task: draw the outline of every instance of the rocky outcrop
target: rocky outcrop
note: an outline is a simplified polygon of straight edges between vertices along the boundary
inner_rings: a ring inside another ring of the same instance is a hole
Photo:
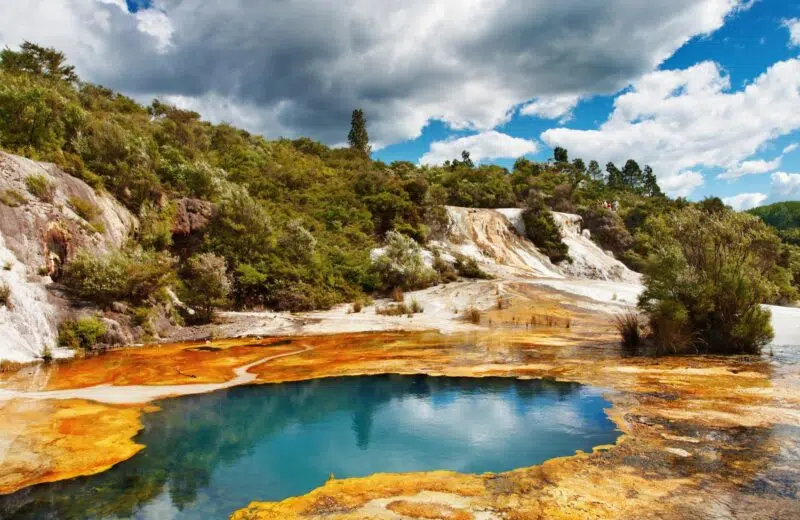
[[[60,274],[62,267],[79,248],[100,254],[121,246],[138,224],[137,219],[123,206],[110,195],[99,193],[82,181],[64,172],[55,166],[0,152],[0,264],[0,282],[8,285],[11,292],[11,307],[0,307],[0,358],[21,362],[30,361],[41,355],[45,348],[51,349],[55,356],[66,356],[70,353],[56,348],[57,323],[70,311],[68,303],[47,288]],[[26,178],[41,175],[52,187],[52,200],[41,200],[28,191]]]
[[[522,215],[523,210],[518,208],[496,209],[480,209],[447,207],[450,224],[445,241],[434,243],[446,251],[474,258],[488,271],[498,275],[519,274],[544,278],[578,278],[639,283],[640,276],[626,267],[609,253],[604,251],[591,240],[588,230],[583,230],[581,216],[554,212],[553,216],[560,229],[563,241],[568,247],[572,262],[562,262],[555,265],[526,238],[526,230]]]

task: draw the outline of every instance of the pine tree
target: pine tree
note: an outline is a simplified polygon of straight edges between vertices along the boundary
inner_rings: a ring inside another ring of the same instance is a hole
[[[643,177],[641,168],[635,160],[629,159],[625,164],[622,171],[622,183],[625,188],[637,191],[643,187]]]
[[[560,147],[556,147],[554,150],[554,159],[556,163],[568,163],[568,152],[566,148]]]
[[[587,173],[592,180],[601,181],[605,178],[600,168],[599,163],[595,160],[591,160],[587,169]]]
[[[643,190],[645,194],[652,197],[655,196],[663,196],[663,193],[658,185],[657,180],[652,168],[647,164],[644,169],[643,178],[644,176],[643,186]]]
[[[613,162],[609,162],[606,166],[606,171],[608,172],[607,183],[608,187],[612,189],[619,189],[623,187],[623,181],[622,172],[615,166]]]
[[[352,113],[351,128],[347,138],[351,148],[365,156],[369,156],[371,152],[371,148],[369,144],[369,138],[366,126],[367,124],[363,111],[360,109],[355,109]]]

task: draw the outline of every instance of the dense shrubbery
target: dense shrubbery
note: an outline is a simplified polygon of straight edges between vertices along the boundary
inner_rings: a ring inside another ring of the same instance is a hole
[[[82,318],[66,320],[60,324],[59,329],[58,341],[60,346],[75,350],[88,351],[93,349],[107,332],[107,328],[101,320],[93,317],[80,317]]]
[[[147,300],[158,291],[168,286],[173,278],[174,259],[167,253],[158,253],[135,248],[130,250],[116,251],[103,256],[99,256],[85,251],[79,251],[65,266],[62,281],[77,297],[102,305],[108,305],[115,301],[125,301],[133,303],[141,303]]]
[[[687,208],[679,212],[651,219],[647,226],[652,242],[653,252],[645,266],[645,290],[640,298],[639,306],[647,315],[651,334],[650,339],[660,351],[700,351],[718,353],[755,353],[773,337],[769,311],[762,308],[759,303],[774,300],[787,286],[789,273],[778,265],[781,246],[778,236],[759,220],[749,215],[728,211],[712,213],[695,208]]]

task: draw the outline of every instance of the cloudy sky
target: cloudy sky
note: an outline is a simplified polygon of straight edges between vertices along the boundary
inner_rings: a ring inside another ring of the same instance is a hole
[[[739,209],[800,196],[800,1],[779,0],[349,0],[0,0],[0,45],[16,47],[25,39],[64,50],[84,79],[117,89],[145,103],[156,97],[199,111],[209,120],[230,122],[270,137],[307,135],[336,146],[345,140],[352,108],[364,108],[377,159],[438,163],[469,149],[474,159],[508,165],[518,156],[546,159],[557,144],[568,148],[572,157],[622,163],[630,157],[653,166],[667,192],[696,199],[714,193]]]

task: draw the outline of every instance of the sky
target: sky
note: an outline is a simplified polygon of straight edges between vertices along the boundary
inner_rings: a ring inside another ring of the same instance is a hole
[[[629,157],[652,166],[668,194],[698,200],[714,194],[738,210],[781,200],[800,200],[800,0],[352,0],[345,2],[309,0],[0,0],[0,45],[16,49],[25,39],[66,52],[82,79],[116,89],[146,104],[155,97],[201,113],[207,120],[231,123],[270,138],[308,136],[334,146],[345,144],[352,109],[364,109],[376,160],[437,164],[469,150],[473,160],[511,166],[517,157],[548,160],[555,145],[567,148],[571,156],[621,166]]]

